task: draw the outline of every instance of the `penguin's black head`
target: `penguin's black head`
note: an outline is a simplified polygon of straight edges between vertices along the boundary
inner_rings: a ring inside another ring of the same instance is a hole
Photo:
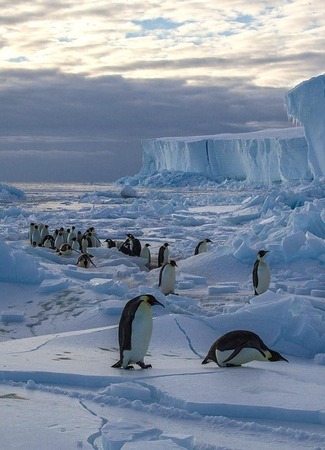
[[[179,267],[177,265],[177,264],[175,260],[170,260],[169,264],[173,266]]]
[[[204,240],[208,243],[211,243],[213,241],[208,238]]]
[[[266,253],[270,252],[267,250],[261,250],[258,252],[258,256],[261,258],[263,258],[266,254]]]
[[[129,234],[125,235],[131,239],[135,239],[134,238],[133,234],[129,233],[127,233]]]
[[[277,352],[273,350],[270,350],[271,356],[271,357],[267,359],[272,362],[280,361],[284,361],[288,362],[288,360],[283,357]]]
[[[147,243],[146,242],[145,247],[149,247],[150,245],[151,244]]]
[[[170,246],[168,245],[170,244],[166,242],[165,244],[164,242],[164,247]]]
[[[143,301],[147,302],[150,306],[159,305],[161,305],[163,307],[165,306],[157,300],[154,296],[150,294],[146,294],[141,296],[142,300]]]

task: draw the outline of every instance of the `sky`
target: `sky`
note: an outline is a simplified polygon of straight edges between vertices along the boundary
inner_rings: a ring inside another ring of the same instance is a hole
[[[17,0],[13,3],[1,1],[0,72],[0,180],[5,181],[113,181],[122,176],[136,174],[141,166],[142,151],[141,140],[147,138],[233,133],[291,126],[283,105],[284,95],[299,83],[324,72],[325,17],[323,13],[323,0],[308,1],[304,0],[281,1],[209,0],[203,2],[187,0],[104,2],[46,0],[31,2]]]

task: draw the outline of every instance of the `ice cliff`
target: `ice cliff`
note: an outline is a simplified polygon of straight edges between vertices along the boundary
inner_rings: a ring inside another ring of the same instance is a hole
[[[320,176],[325,176],[325,74],[319,76],[303,82],[287,93],[285,97],[285,104],[289,115],[295,120],[303,124],[306,138],[308,145],[308,159],[311,171],[315,177]]]
[[[252,182],[266,182],[308,179],[318,176],[325,176],[325,74],[300,84],[289,92],[285,98],[285,103],[289,116],[300,122],[303,126],[281,129],[272,129],[249,133],[231,134],[223,134],[207,136],[187,137],[171,137],[151,139],[142,141],[143,153],[143,165],[139,175],[144,176],[150,176],[158,172],[173,171],[203,175],[212,180],[221,181],[226,179],[245,180]]]

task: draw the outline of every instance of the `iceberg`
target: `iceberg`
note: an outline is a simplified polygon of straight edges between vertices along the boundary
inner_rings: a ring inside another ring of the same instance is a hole
[[[325,176],[325,74],[319,76],[303,82],[287,93],[285,97],[285,104],[288,114],[294,121],[302,123],[304,127],[305,136],[308,144],[308,157],[310,168],[314,177]]]
[[[150,176],[158,172],[169,171],[175,171],[198,174],[219,182],[229,179],[244,180],[251,182],[264,182],[287,181],[301,179],[311,179],[312,174],[309,167],[308,156],[308,148],[304,133],[303,126],[294,128],[265,130],[256,132],[234,134],[221,134],[213,136],[197,137],[159,138],[142,141],[143,153],[143,165],[139,175],[144,176]]]
[[[158,173],[171,172],[189,173],[203,176],[214,181],[221,182],[227,179],[242,181],[267,183],[274,182],[301,180],[311,180],[316,177],[325,176],[325,74],[311,79],[300,84],[286,94],[284,102],[289,117],[301,125],[293,127],[280,129],[270,129],[246,133],[209,135],[211,136],[171,137],[148,139],[142,141],[143,154],[142,165],[139,176],[149,177]]]

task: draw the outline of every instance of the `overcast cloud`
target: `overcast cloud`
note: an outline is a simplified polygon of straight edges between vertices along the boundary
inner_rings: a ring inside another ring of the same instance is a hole
[[[122,176],[137,173],[141,166],[141,140],[152,137],[200,135],[260,130],[266,128],[290,126],[282,104],[285,93],[299,83],[324,72],[325,26],[323,0],[263,1],[230,0],[182,1],[140,1],[110,2],[105,6],[102,1],[43,1],[37,4],[18,0],[14,3],[0,2],[2,12],[0,20],[3,32],[0,38],[0,178],[4,181],[112,181]]]

